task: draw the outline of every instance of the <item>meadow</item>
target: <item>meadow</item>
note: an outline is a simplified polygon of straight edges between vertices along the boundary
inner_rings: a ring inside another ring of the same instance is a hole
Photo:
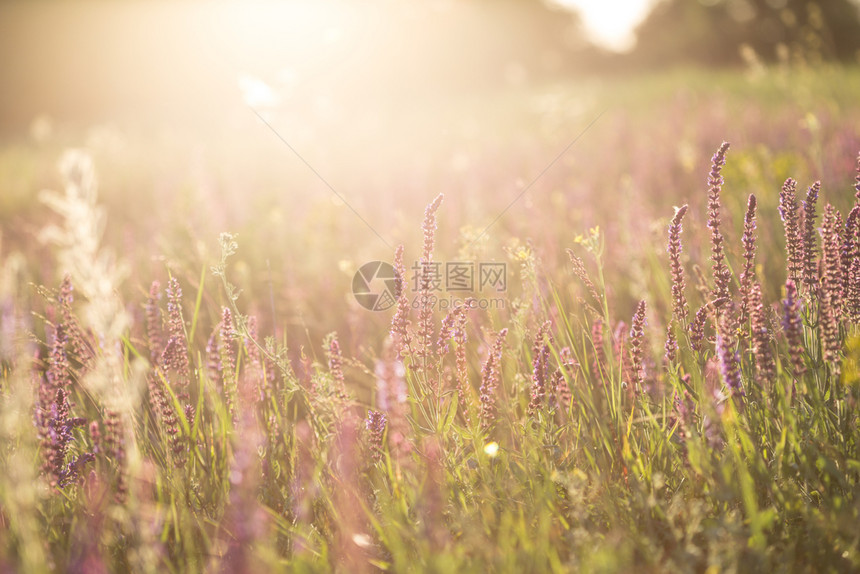
[[[0,144],[0,572],[141,572],[490,572],[843,572],[860,570],[860,105],[860,72],[854,68],[798,66],[719,72],[683,71],[548,87],[462,101],[444,138],[421,139],[444,122],[420,105],[403,117],[377,120],[375,141],[357,124],[331,126],[298,138],[302,162],[274,136],[285,116],[251,113],[202,145],[181,133],[36,123],[29,138],[9,137]],[[357,270],[373,260],[390,265],[394,275],[374,279],[369,288],[393,296],[374,312],[354,295]],[[452,263],[470,263],[477,282],[457,290],[438,274]]]

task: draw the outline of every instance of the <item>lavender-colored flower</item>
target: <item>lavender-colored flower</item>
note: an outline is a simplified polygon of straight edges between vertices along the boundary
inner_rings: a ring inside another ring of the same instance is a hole
[[[843,260],[844,286],[844,304],[847,316],[854,324],[860,322],[860,206],[855,206],[852,210],[849,216],[849,220],[853,218],[855,223],[850,230],[846,224],[846,235],[853,234],[853,243],[854,247],[853,252],[847,263]]]
[[[644,348],[644,332],[646,305],[645,301],[641,300],[638,304],[633,316],[630,334],[630,342],[632,370],[632,379],[633,387],[632,391],[634,395],[640,390],[644,379],[644,368],[643,364]]]
[[[543,407],[547,393],[550,375],[549,370],[549,358],[550,350],[547,339],[550,323],[546,321],[539,330],[534,343],[532,354],[533,369],[532,380],[532,392],[528,410],[530,415],[532,416]]]
[[[171,336],[178,336],[184,333],[184,323],[181,306],[182,302],[182,291],[177,279],[171,276],[166,291],[167,297],[168,329]]]
[[[744,395],[741,379],[740,357],[736,348],[737,344],[736,338],[737,322],[731,309],[721,314],[717,330],[716,348],[723,382],[732,393]]]
[[[227,379],[235,381],[236,373],[237,349],[236,339],[237,335],[232,318],[232,314],[229,308],[223,306],[222,311],[222,316],[219,328],[219,345],[221,357],[222,375]]]
[[[774,382],[776,375],[776,367],[770,344],[770,335],[767,328],[765,311],[760,284],[756,282],[751,286],[750,297],[750,305],[749,309],[752,334],[753,352],[756,365],[756,377],[759,384],[764,386]]]
[[[79,466],[91,459],[91,454],[67,464],[66,460],[69,447],[74,440],[72,433],[74,429],[85,424],[85,419],[70,416],[71,407],[68,401],[69,394],[67,390],[61,387],[56,390],[55,400],[50,406],[47,412],[41,412],[42,424],[40,431],[43,460],[42,468],[51,485],[61,488],[74,481],[78,476]]]
[[[64,323],[59,323],[56,328],[50,354],[47,371],[45,376],[48,384],[47,391],[47,400],[49,405],[52,402],[58,389],[67,389],[71,384],[71,367],[69,363],[66,350],[68,343],[68,338],[66,329]]]
[[[163,409],[162,421],[164,429],[167,434],[173,456],[174,465],[179,468],[185,465],[187,452],[187,447],[186,442],[180,431],[180,426],[179,418],[176,412],[175,407],[172,403],[165,403]]]
[[[782,325],[787,340],[790,360],[796,377],[802,375],[806,370],[804,359],[805,348],[803,341],[803,328],[799,298],[795,283],[790,279],[786,281],[785,290],[786,296],[783,302],[783,314]]]
[[[855,183],[854,187],[855,189],[855,203],[860,202],[860,154],[858,154],[856,162],[856,167],[855,172],[856,170]]]
[[[820,182],[816,181],[808,188],[806,198],[803,204],[803,281],[809,292],[814,292],[818,284],[818,272],[817,259],[818,249],[815,229],[816,211],[816,204],[818,199],[820,188]]]
[[[236,365],[237,355],[236,333],[231,312],[227,307],[223,307],[221,321],[219,325],[219,349],[221,372],[223,383],[223,392],[228,410],[234,422],[238,422],[237,393]]]
[[[169,282],[166,290],[167,298],[168,331],[169,337],[159,364],[163,366],[166,371],[172,371],[175,376],[171,378],[171,382],[177,385],[177,393],[182,398],[188,398],[188,386],[190,378],[190,365],[188,357],[188,348],[181,308],[182,292],[177,280],[174,276]]]
[[[185,438],[180,434],[180,425],[174,403],[169,398],[163,387],[163,383],[156,369],[155,373],[150,373],[147,378],[150,402],[153,412],[161,423],[171,445],[174,463],[177,468],[185,465],[187,449]]]
[[[741,293],[741,312],[743,319],[749,315],[751,288],[755,275],[756,235],[755,236],[756,225],[756,206],[757,204],[755,195],[750,194],[748,201],[748,205],[744,220],[744,229],[742,239],[744,250],[744,264],[743,271],[740,277]]]
[[[666,330],[666,340],[664,348],[665,352],[664,359],[667,367],[671,367],[676,362],[678,353],[678,343],[674,333],[673,323],[672,325],[671,321]]]
[[[117,468],[115,490],[115,499],[120,504],[124,503],[127,497],[128,491],[125,474],[125,463],[126,455],[124,445],[124,433],[119,415],[115,410],[105,408],[104,413],[104,423],[105,431],[104,438],[105,454],[110,458],[115,461]]]
[[[602,306],[601,299],[593,283],[589,277],[582,259],[577,256],[571,249],[567,249],[567,253],[572,264],[574,273],[585,286],[591,297],[599,310]]]
[[[682,325],[686,325],[688,310],[687,301],[685,295],[685,280],[683,267],[681,263],[682,242],[681,244],[682,221],[688,209],[687,204],[677,209],[668,229],[668,245],[667,250],[669,255],[672,280],[673,314],[675,319]]]
[[[852,269],[856,264],[857,259],[860,258],[860,245],[858,245],[858,232],[860,228],[860,205],[855,205],[846,219],[843,233],[841,249],[842,299],[844,314],[849,320],[856,321],[858,314],[856,304],[860,287],[856,282],[852,282]]]
[[[700,308],[696,313],[694,318],[689,327],[690,342],[692,350],[696,352],[704,352],[705,334],[705,325],[708,315],[708,308],[706,304]]]
[[[585,269],[585,263],[574,253],[572,249],[568,249],[567,254],[573,267],[573,272],[579,279],[588,291],[588,293],[594,301],[599,310],[602,306],[600,295],[597,294],[597,288],[594,287],[594,284]]]
[[[195,415],[194,406],[190,404],[186,404],[183,408],[183,411],[185,415],[188,426],[191,428],[193,427],[195,419]]]
[[[495,424],[497,415],[496,394],[501,378],[501,366],[502,348],[508,329],[504,328],[499,332],[493,345],[489,352],[482,369],[482,384],[480,388],[480,396],[481,408],[480,417],[482,430],[486,432],[492,429]]]
[[[695,402],[688,392],[684,390],[683,395],[675,394],[673,399],[673,403],[675,415],[673,418],[673,424],[677,423],[679,429],[676,434],[682,444],[688,439],[695,424],[696,406]],[[689,385],[690,374],[687,374],[683,377]]]
[[[433,253],[435,242],[435,235],[437,227],[436,215],[444,196],[440,194],[427,206],[422,226],[424,241],[420,264],[419,291],[418,343],[419,347],[416,351],[416,355],[426,358],[431,354],[433,342],[433,299],[431,292],[433,277],[432,270]]]
[[[800,281],[803,271],[803,242],[800,234],[798,208],[796,197],[796,181],[789,177],[783,184],[779,199],[779,212],[784,225],[786,242],[787,258],[787,270],[789,278],[795,281]]]
[[[365,426],[369,433],[368,442],[370,447],[372,459],[377,463],[384,457],[384,445],[383,441],[387,419],[385,413],[378,411],[370,410],[367,415]]]
[[[822,232],[823,239],[822,260],[822,282],[819,301],[820,305],[820,336],[824,351],[825,360],[835,365],[839,360],[839,354],[841,350],[841,341],[839,337],[839,323],[842,312],[842,290],[841,231],[841,217],[838,211],[829,203],[825,208]]]
[[[410,303],[406,288],[406,273],[403,259],[404,245],[400,245],[396,248],[394,261],[395,283],[395,294],[397,298],[396,311],[391,323],[390,332],[397,357],[402,357],[411,346],[411,336],[409,330],[409,323]]]
[[[724,240],[720,228],[720,212],[721,208],[720,197],[721,189],[724,182],[721,171],[726,162],[725,157],[730,145],[724,141],[712,158],[712,167],[708,179],[708,227],[711,231],[712,268],[715,287],[713,296],[718,299],[729,297],[729,286],[731,279],[731,273],[726,263],[723,244]]]
[[[822,229],[822,298],[826,298],[835,308],[840,309],[842,304],[843,288],[842,239],[842,222],[841,215],[837,209],[830,204],[825,207]]]
[[[62,319],[62,323],[65,329],[68,340],[68,347],[71,355],[77,359],[83,366],[88,367],[93,358],[93,353],[89,346],[86,344],[82,330],[72,310],[72,304],[74,300],[73,292],[74,290],[70,275],[66,275],[61,284],[58,296]]]

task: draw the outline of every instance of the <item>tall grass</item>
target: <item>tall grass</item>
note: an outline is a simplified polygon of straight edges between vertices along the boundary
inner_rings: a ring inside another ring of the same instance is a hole
[[[59,218],[43,237],[69,279],[39,290],[42,300],[29,327],[21,297],[3,315],[4,327],[14,319],[14,345],[4,350],[0,407],[0,566],[8,571],[226,571],[464,571],[848,571],[860,569],[858,424],[860,389],[858,186],[853,209],[843,217],[844,193],[813,182],[801,206],[793,179],[750,195],[744,212],[733,213],[732,151],[723,143],[689,202],[673,212],[667,202],[656,248],[629,257],[600,226],[564,243],[570,261],[558,266],[534,244],[512,242],[507,249],[520,281],[503,313],[459,308],[444,314],[430,305],[428,272],[447,214],[441,195],[428,205],[421,228],[422,246],[401,245],[393,255],[399,299],[388,315],[321,340],[285,341],[264,299],[238,289],[240,243],[232,234],[221,235],[221,255],[202,278],[173,272],[141,282],[136,298],[121,299],[126,275],[103,243],[93,168],[83,155],[66,165],[66,194],[44,196]],[[640,274],[637,298],[612,283],[625,270]],[[419,264],[418,293],[409,293],[405,261],[414,251]],[[788,249],[761,231],[782,227]],[[731,215],[744,222],[741,234],[725,222]],[[824,204],[820,229],[815,220],[818,200]]]

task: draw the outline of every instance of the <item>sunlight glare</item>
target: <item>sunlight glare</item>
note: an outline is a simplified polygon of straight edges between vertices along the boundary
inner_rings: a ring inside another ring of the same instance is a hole
[[[625,51],[631,49],[635,41],[634,32],[635,28],[645,17],[653,4],[655,0],[557,0],[560,4],[576,9],[580,12],[586,29],[593,41],[608,49],[619,51]]]

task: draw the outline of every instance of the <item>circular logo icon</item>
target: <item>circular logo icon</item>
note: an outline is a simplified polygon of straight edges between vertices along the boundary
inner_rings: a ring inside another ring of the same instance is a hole
[[[398,297],[396,275],[393,266],[388,263],[380,261],[372,261],[362,265],[354,275],[352,285],[352,292],[357,302],[363,307],[372,311],[386,311],[395,305]]]

